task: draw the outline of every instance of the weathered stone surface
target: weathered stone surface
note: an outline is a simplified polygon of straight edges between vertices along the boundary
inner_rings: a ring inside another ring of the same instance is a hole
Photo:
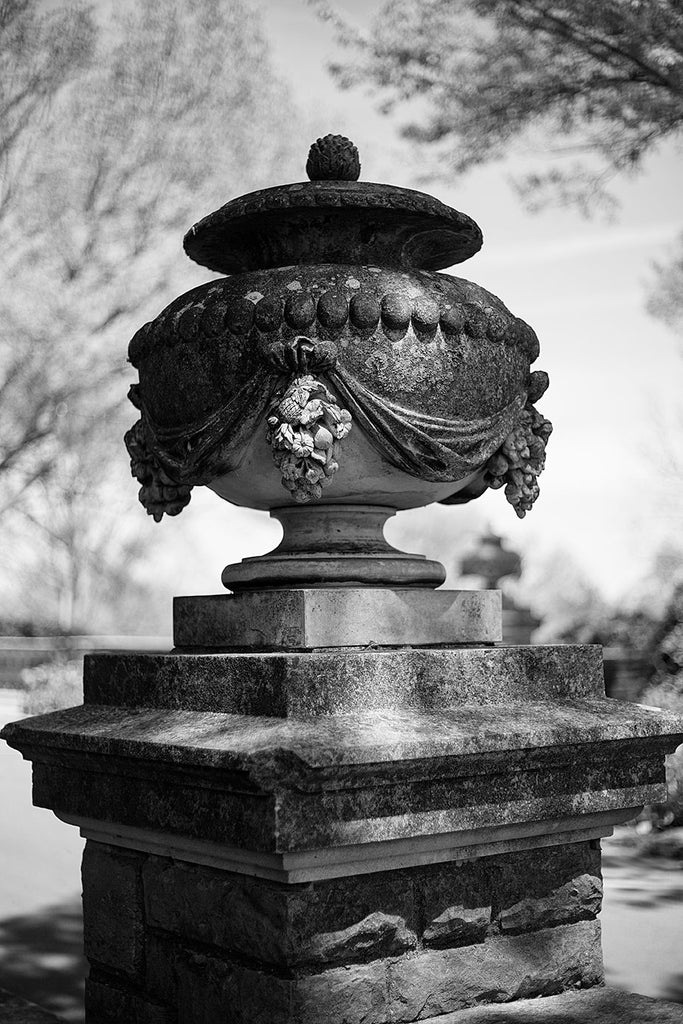
[[[270,766],[283,776],[279,797],[241,791],[251,780],[233,779],[234,791],[227,788],[231,780],[218,775],[203,787],[190,772],[174,775],[155,766],[142,773],[109,775],[37,762],[34,768],[34,803],[53,808],[65,817],[92,820],[93,814],[106,814],[109,820],[156,831],[167,829],[173,833],[262,852],[284,853],[341,847],[444,833],[452,835],[457,849],[457,833],[470,843],[477,830],[506,829],[510,821],[528,823],[588,815],[623,807],[631,809],[663,797],[664,786],[662,762],[653,756],[640,762],[629,760],[620,765],[593,766],[595,789],[580,769],[562,779],[563,764],[532,768],[520,776],[521,793],[512,790],[513,772],[488,788],[485,765],[480,775],[444,778],[388,781],[375,772],[341,799],[338,795],[347,774],[339,770],[337,784],[327,791],[300,792],[296,788],[298,771],[291,772],[291,764]],[[131,794],[132,778],[138,779],[139,793]],[[344,816],[339,815],[339,802],[344,801]],[[624,776],[635,785],[623,786]],[[277,794],[277,779],[270,783]],[[484,803],[487,794],[493,801]]]
[[[622,758],[633,747],[675,746],[682,735],[683,718],[670,713],[606,699],[577,699],[564,701],[532,702],[496,705],[465,705],[432,713],[413,711],[378,711],[292,720],[230,714],[87,705],[15,722],[5,728],[3,735],[12,746],[43,744],[47,749],[95,754],[104,753],[146,761],[248,772],[261,786],[286,783],[298,773],[376,764],[383,770],[390,763],[393,777],[408,775],[415,768],[402,762],[439,760],[442,766],[455,767],[455,758],[463,764],[458,774],[466,774],[471,765],[467,758],[503,756],[508,767],[520,753],[519,764],[530,764],[530,758],[571,762],[581,747],[595,745],[596,758],[591,765],[574,766],[574,773],[600,770],[611,752],[606,744],[619,745]],[[502,777],[497,785],[518,788]]]
[[[546,897],[525,899],[506,909],[501,910],[496,919],[502,932],[524,932],[536,929],[549,927],[564,922],[594,917],[599,913],[602,899],[602,884],[600,879],[590,874],[583,874],[558,888]]]
[[[513,820],[485,827],[438,833],[426,832],[378,842],[357,843],[293,851],[267,852],[242,848],[225,843],[61,813],[62,821],[79,826],[84,837],[100,843],[242,875],[292,885],[406,869],[419,866],[470,862],[485,858],[523,851],[547,849],[568,844],[593,843],[612,833],[613,827],[633,818],[640,808],[627,806],[586,813],[571,812],[562,818],[538,818],[517,823]]]
[[[343,966],[327,965],[311,974],[310,968],[292,971],[274,970],[266,965],[260,970],[256,962],[250,963],[208,951],[206,947],[201,952],[183,947],[180,943],[152,934],[149,944],[148,988],[153,995],[162,988],[165,998],[177,1001],[178,1020],[186,1024],[211,1024],[228,1018],[231,1024],[326,1024],[332,1021],[374,1022],[384,1024],[388,1020],[387,961],[383,957],[366,964],[350,963]]]
[[[582,903],[579,894],[572,895],[572,879],[579,877],[590,879],[596,887],[600,881],[600,852],[592,843],[586,842],[566,844],[490,857],[464,863],[460,866],[442,865],[423,872],[419,892],[427,925],[422,937],[428,945],[463,945],[455,936],[448,942],[443,930],[441,942],[433,940],[427,930],[451,908],[467,910],[475,916],[488,914],[487,931],[494,935],[500,931],[499,920],[527,899],[534,905],[554,907],[555,919],[544,923],[540,915],[527,914],[525,930],[532,931],[554,924],[566,924],[596,916],[600,905],[594,901],[592,888],[586,892],[586,902]]]
[[[390,545],[384,536],[383,525],[395,510],[385,504],[336,504],[332,503],[297,504],[273,509],[270,515],[280,521],[285,534],[275,550],[225,567],[220,578],[225,588],[238,593],[269,590],[279,594],[292,588],[349,588],[363,594],[364,588],[399,589],[411,588],[421,593],[440,586],[447,577],[443,564],[419,554],[408,554]],[[376,473],[378,486],[387,483],[385,464],[368,440],[354,430],[343,442],[344,461],[362,466],[362,486],[366,495],[373,486],[372,474]],[[304,466],[298,459],[295,463],[296,490],[300,496],[311,486]],[[358,622],[358,607],[351,601],[349,623]],[[272,473],[272,465],[255,475],[264,482]],[[277,447],[273,452],[282,472],[281,452]],[[342,452],[328,453],[337,466]],[[346,642],[356,643],[353,627]],[[334,490],[339,480],[325,478]],[[400,502],[400,481],[393,496]],[[322,471],[314,462],[312,468],[314,475]],[[414,496],[414,478],[407,486]],[[328,629],[321,639],[330,638]]]
[[[284,890],[268,883],[156,857],[149,857],[143,871],[146,917],[149,925],[183,937],[188,942],[200,942],[256,959],[266,963],[286,963],[288,954],[288,897]]]
[[[87,1024],[154,1024],[175,1024],[176,1018],[173,1010],[169,1007],[151,1001],[132,990],[120,987],[121,982],[114,978],[103,981],[90,978],[86,980],[85,1003]]]
[[[123,825],[170,832],[258,851],[284,853],[505,826],[634,807],[663,797],[663,752],[677,746],[682,722],[674,715],[604,699],[577,699],[506,705],[465,705],[439,712],[371,712],[295,720],[185,711],[119,708],[88,705],[7,726],[6,738],[34,758],[34,802],[70,817],[104,817]]]
[[[521,936],[500,936],[487,939],[484,944],[445,950],[425,950],[366,962],[291,971],[260,970],[253,962],[234,959],[206,950],[166,946],[172,978],[166,997],[172,999],[177,984],[177,1019],[185,1024],[213,1024],[228,1017],[232,1024],[326,1024],[333,1021],[348,1024],[383,1024],[415,1021],[487,1000],[500,1001],[559,991],[569,986],[598,984],[602,977],[598,925],[582,922]],[[131,994],[118,991],[97,995],[104,1005],[134,1006]]]
[[[376,911],[354,924],[344,929],[319,933],[311,939],[309,957],[311,961],[323,963],[360,960],[368,957],[397,955],[415,946],[417,941],[415,934],[408,929],[400,916],[386,914]]]
[[[422,952],[413,957],[405,957],[389,964],[389,988],[393,1022],[411,1022],[461,1009],[479,1002],[498,1002],[554,993],[570,987],[597,985],[602,979],[602,960],[597,922],[580,922],[521,936],[492,937],[482,944],[454,949]]]
[[[491,921],[491,906],[469,908],[457,905],[446,909],[429,923],[423,933],[423,940],[427,945],[435,947],[466,945],[483,941]]]
[[[176,965],[182,950],[182,943],[176,938],[148,926],[145,937],[145,965],[144,988],[146,997],[153,1002],[174,1007],[177,1005],[177,984]]]
[[[350,960],[375,959],[413,947],[416,943],[419,926],[419,911],[414,888],[420,884],[420,871],[377,872],[369,875],[332,879],[295,888],[289,903],[291,930],[290,952],[299,962],[342,963]]]
[[[683,1024],[683,1005],[610,988],[599,987],[580,991],[570,991],[540,999],[526,999],[502,1005],[477,1007],[427,1020],[423,1024],[525,1024],[537,1021],[541,1024]]]
[[[349,999],[349,1024],[423,1019],[488,999],[514,999],[599,980],[599,952],[594,922],[595,900],[596,852],[584,843],[444,865],[429,865],[303,884],[221,884],[217,870],[171,864],[174,837],[245,850],[253,857],[319,857],[425,837],[448,844],[450,858],[458,858],[458,838],[545,825],[548,834],[531,841],[559,843],[568,815],[608,814],[660,793],[663,751],[676,744],[681,723],[673,716],[595,697],[462,703],[439,709],[434,691],[415,677],[415,687],[430,695],[431,708],[365,709],[353,713],[292,718],[150,706],[130,707],[91,704],[9,727],[9,739],[35,759],[35,800],[68,815],[169,837],[172,845],[157,858],[146,855],[142,887],[147,895],[147,931],[143,943],[123,899],[123,914],[111,937],[91,933],[88,950],[95,967],[89,990],[94,1024],[111,1024],[119,1018],[147,1024],[151,1014],[180,1006],[190,1024],[214,1021],[222,1003],[245,1020],[303,1024],[334,1019]],[[116,890],[141,895],[124,859],[109,879],[102,860],[94,873],[107,883],[90,907],[112,906]],[[189,996],[199,990],[206,1005],[193,1006]]]
[[[469,1004],[481,998],[507,999],[552,991],[564,984],[595,984],[599,977],[599,952],[596,932],[587,923],[542,931],[530,936],[490,938],[483,945],[389,959],[381,957],[370,964],[356,964],[291,979],[270,975],[218,957],[179,952],[180,946],[152,935],[148,940],[147,988],[145,997],[120,987],[121,981],[97,979],[88,983],[89,1020],[96,1024],[113,1024],[123,1020],[139,1024],[164,1024],[176,1018],[172,1007],[177,974],[182,1021],[191,1024],[210,1024],[230,1012],[235,1023],[264,1021],[313,1024],[336,1020],[363,1022],[409,1021]],[[531,854],[510,859],[510,877],[533,876],[535,868],[541,870],[542,856],[534,864]],[[425,873],[442,876],[464,874],[461,885],[473,881],[474,864],[469,871],[438,869]],[[415,871],[394,879],[395,887],[405,891],[415,890]],[[481,1024],[528,1019],[511,1005],[512,1017],[481,1017]],[[657,1003],[655,1016],[643,1016],[641,1021],[679,1021],[682,1016],[663,1016]],[[305,918],[307,907],[300,894],[315,887],[296,887],[299,918]],[[604,1020],[598,1013],[593,1016],[539,1017],[543,1020]],[[641,1017],[609,1017],[605,1009],[605,1020],[639,1021]],[[329,899],[317,905],[317,913],[329,912]],[[502,858],[491,858],[493,885],[498,879],[495,861]],[[214,915],[220,921],[226,908],[217,904]],[[392,922],[388,915],[382,915],[377,928]],[[208,908],[199,904],[196,916],[201,918]],[[590,858],[596,854],[587,848],[581,856]],[[416,1016],[409,1015],[424,996]],[[356,947],[353,952],[362,956],[364,951]],[[438,1017],[447,1024],[451,1016]],[[165,1007],[160,999],[172,1000]]]
[[[342,962],[383,957],[415,946],[418,914],[412,889],[420,880],[411,872],[388,872],[305,885],[288,886],[150,856],[143,871],[147,924],[192,942],[197,942],[273,965],[287,965]]]
[[[464,261],[479,250],[483,241],[480,229],[470,217],[421,192],[373,182],[356,182],[340,173],[327,173],[328,181],[310,170],[312,153],[332,137],[328,136],[312,145],[306,169],[312,182],[280,185],[237,197],[196,223],[183,239],[185,251],[194,261],[229,276],[260,267],[295,267],[302,273],[312,263],[334,264],[344,252],[346,262],[379,275],[379,268],[419,268],[440,269]],[[368,219],[374,226],[371,236],[367,230]]]
[[[84,690],[86,704],[178,709],[286,717],[386,710],[439,711],[464,705],[498,704],[598,697],[604,694],[601,650],[598,646],[478,647],[470,648],[349,651],[257,654],[92,654],[85,657]]]
[[[264,649],[292,648],[297,649],[471,643],[492,643],[501,640],[501,596],[499,591],[456,591],[365,589],[347,587],[336,589],[249,592],[236,595],[217,595],[174,598],[174,641],[177,647]]]
[[[182,440],[192,429],[202,447],[203,480],[226,499],[263,510],[294,504],[277,471],[263,429],[270,401],[280,397],[284,377],[297,372],[291,356],[296,348],[285,310],[294,290],[307,297],[317,315],[306,331],[308,373],[324,372],[329,391],[354,415],[354,428],[345,440],[340,470],[318,500],[408,509],[447,498],[476,481],[467,498],[483,493],[483,468],[516,426],[527,427],[525,412],[530,408],[529,367],[538,354],[538,339],[529,326],[511,316],[496,297],[461,279],[417,274],[396,275],[384,268],[322,265],[252,273],[208,284],[180,297],[132,340],[130,351],[141,378],[131,397],[144,416],[128,433],[127,442],[136,475],[145,488],[141,498],[151,514],[176,513],[187,503],[176,489],[164,496],[162,472],[185,487],[197,483],[196,451],[188,451]],[[402,328],[383,323],[382,303],[398,293],[408,309],[408,323]],[[211,316],[226,320],[238,306],[253,323],[235,331],[208,332],[203,326]],[[340,294],[345,323],[331,330],[319,321],[331,293]],[[189,321],[202,338],[200,345],[178,333],[178,320],[186,330]],[[163,422],[165,436],[150,447],[148,437]],[[229,434],[230,415],[241,427]],[[383,422],[384,401],[394,408]]]
[[[231,1024],[291,1024],[292,1018],[290,1010],[292,981],[201,953],[179,956],[177,967],[178,995],[177,1015],[182,1024],[214,1024],[229,1020]]]
[[[293,991],[292,1024],[329,1024],[333,1021],[342,1024],[384,1024],[393,1019],[394,1006],[389,991],[386,964],[382,960],[365,965],[354,965],[327,970],[322,973],[299,977]]]
[[[141,879],[140,874],[141,856],[114,848],[101,846],[90,841],[86,844],[82,865],[84,929],[84,947],[88,959],[131,975],[137,974],[141,968],[144,950],[144,929]]]
[[[499,920],[520,906],[520,892],[533,894],[530,904],[552,908],[553,923],[562,924],[593,917],[598,909],[594,894],[598,879],[588,872],[599,872],[599,852],[586,842],[540,850],[532,850],[455,865],[450,863],[336,879],[302,885],[284,885],[153,856],[147,858],[143,871],[147,925],[157,932],[164,931],[169,946],[161,958],[171,964],[178,943],[212,946],[224,955],[246,957],[271,968],[328,965],[386,959],[420,946],[440,948],[470,945],[500,932]],[[548,913],[527,914],[525,930],[538,930],[551,924]],[[587,883],[574,888],[565,879],[582,879]],[[152,990],[155,995],[171,984],[167,980]],[[499,909],[496,920],[491,920],[493,906]]]
[[[229,1018],[231,1024],[366,1024],[384,1024],[391,1019],[385,961],[328,968],[321,973],[309,974],[302,973],[288,977],[261,972],[243,964],[200,953],[190,953],[179,958],[177,967],[178,983],[178,1019],[184,1024],[212,1024]]]

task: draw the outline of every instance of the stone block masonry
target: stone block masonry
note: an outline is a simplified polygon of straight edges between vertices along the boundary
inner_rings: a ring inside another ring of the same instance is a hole
[[[599,853],[595,843],[585,842],[452,863],[288,885],[142,853],[134,853],[88,841],[83,868],[86,953],[92,966],[87,991],[88,1024],[188,1022],[192,1024],[215,1024],[230,1006],[230,1024],[358,1024],[417,1021],[487,1001],[505,1001],[598,984],[603,979],[597,916],[601,900]],[[107,921],[118,921],[106,935]]]

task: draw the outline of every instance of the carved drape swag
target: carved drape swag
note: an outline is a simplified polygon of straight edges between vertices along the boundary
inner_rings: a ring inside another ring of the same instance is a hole
[[[533,373],[502,408],[482,417],[448,417],[432,415],[379,394],[344,365],[343,351],[333,340],[294,333],[285,323],[270,322],[279,336],[274,340],[254,326],[241,336],[239,345],[251,348],[244,381],[237,372],[229,396],[217,409],[193,421],[167,425],[158,422],[142,396],[139,385],[132,385],[129,397],[142,416],[126,436],[133,474],[141,482],[140,501],[158,522],[164,514],[177,515],[190,500],[191,488],[238,468],[256,432],[263,428],[274,448],[283,483],[295,501],[315,500],[337,467],[338,448],[318,452],[322,465],[311,462],[311,453],[289,446],[279,457],[274,439],[279,422],[275,414],[294,384],[306,378],[308,404],[322,396],[328,423],[341,412],[348,427],[332,439],[336,445],[354,422],[389,463],[414,477],[433,482],[458,481],[481,470],[479,483],[452,498],[458,502],[477,496],[487,487],[505,487],[506,496],[520,517],[530,509],[538,493],[537,478],[544,466],[546,442],[553,427],[532,405],[545,391],[549,379],[541,370]],[[208,311],[200,289],[194,289],[195,303],[143,327],[130,344],[130,359],[137,366],[155,349],[201,341],[201,324]],[[460,314],[460,330],[481,333],[488,321],[500,344],[521,345],[532,360],[539,349],[535,334],[524,322],[510,316],[503,324],[500,311],[465,303],[457,311],[449,304],[448,318],[452,324]],[[290,472],[298,457],[301,473]],[[240,310],[244,326],[250,311]],[[443,338],[448,339],[447,325],[442,326]]]

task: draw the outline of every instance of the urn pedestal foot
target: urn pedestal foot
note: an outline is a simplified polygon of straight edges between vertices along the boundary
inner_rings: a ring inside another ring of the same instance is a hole
[[[384,538],[383,526],[396,510],[383,506],[331,504],[292,506],[273,509],[270,514],[283,525],[284,535],[278,547],[266,555],[245,558],[239,563],[227,566],[222,573],[222,581],[225,587],[233,591],[303,588],[370,587],[405,587],[436,588],[445,581],[446,573],[440,562],[427,559],[424,555],[404,553],[391,546]]]

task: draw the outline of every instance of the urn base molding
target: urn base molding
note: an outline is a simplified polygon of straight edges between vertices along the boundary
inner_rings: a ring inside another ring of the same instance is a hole
[[[236,592],[299,588],[377,587],[386,588],[398,587],[437,588],[445,581],[446,571],[439,561],[427,559],[424,555],[401,552],[385,541],[383,531],[384,523],[397,512],[395,508],[367,505],[322,505],[292,506],[273,509],[270,514],[283,525],[284,536],[277,548],[265,555],[248,557],[223,569],[222,582],[226,588]]]

